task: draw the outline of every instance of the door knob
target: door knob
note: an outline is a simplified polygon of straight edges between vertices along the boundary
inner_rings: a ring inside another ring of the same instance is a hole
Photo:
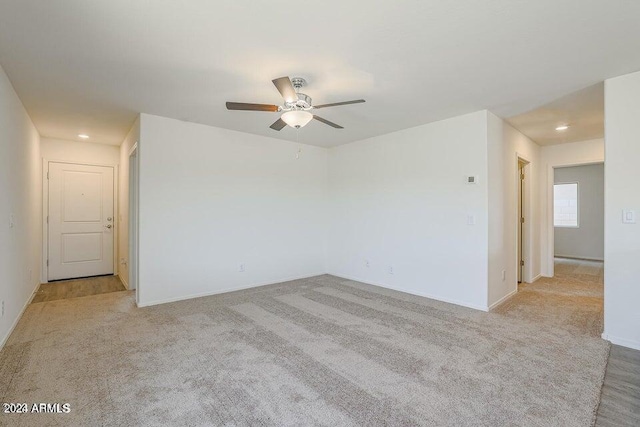
[[[107,224],[105,227],[108,229],[111,229],[112,227],[112,225],[111,224]]]

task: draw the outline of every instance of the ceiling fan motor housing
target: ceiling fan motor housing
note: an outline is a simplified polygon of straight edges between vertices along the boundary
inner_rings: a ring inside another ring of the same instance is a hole
[[[301,93],[297,93],[298,100],[295,102],[291,103],[285,102],[286,107],[290,108],[305,109],[310,109],[312,106],[312,99],[308,95]]]
[[[298,91],[301,89],[301,88],[307,86],[307,81],[303,78],[299,77],[295,77],[290,79],[291,83],[295,90],[298,99],[294,102],[285,102],[285,109],[300,109],[307,110],[312,107],[312,99],[307,95]]]

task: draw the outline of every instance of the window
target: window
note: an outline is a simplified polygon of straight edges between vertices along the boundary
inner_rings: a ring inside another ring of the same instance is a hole
[[[554,185],[554,227],[572,227],[576,228],[579,226],[578,219],[578,183],[563,183]]]

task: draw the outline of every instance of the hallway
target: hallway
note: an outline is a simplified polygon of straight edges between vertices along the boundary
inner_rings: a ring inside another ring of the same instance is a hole
[[[600,337],[603,327],[603,299],[604,267],[603,262],[555,258],[555,278],[542,278],[531,284],[524,283],[520,285],[518,294],[494,311],[515,318],[525,318],[542,324],[548,324],[564,329],[570,329],[573,333]],[[612,344],[605,376],[598,411],[596,426],[640,426],[640,351],[618,346]]]

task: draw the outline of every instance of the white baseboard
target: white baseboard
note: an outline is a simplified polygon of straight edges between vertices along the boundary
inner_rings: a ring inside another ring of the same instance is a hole
[[[513,297],[518,292],[517,288],[512,291],[494,303],[489,306],[489,311],[490,311],[507,301],[509,299]]]
[[[17,325],[19,321],[22,317],[26,309],[32,301],[41,283],[37,283],[31,295],[26,302],[10,328],[7,333],[0,342],[0,350],[2,350],[6,342],[14,330]]]
[[[638,341],[631,340],[610,335],[603,331],[602,338],[605,340],[609,341],[613,344],[633,349],[640,350],[640,342]]]
[[[252,284],[244,286],[235,287],[189,295],[170,298],[157,300],[149,302],[136,303],[139,308],[174,302],[197,298],[216,295],[226,293],[270,285],[296,280],[304,279],[323,275],[328,273],[323,272],[321,273],[317,273],[300,276],[285,278],[272,281],[262,282]]]
[[[119,279],[120,279],[124,286],[126,290],[129,290],[129,286],[127,280],[119,274],[118,275]]]
[[[602,262],[605,260],[602,258],[584,257],[580,256],[580,257],[568,255],[554,255],[554,258],[560,258],[577,260],[581,260],[596,261]]]
[[[457,305],[486,312],[489,311],[488,307],[471,304],[466,302],[426,293],[407,290],[399,287],[395,287],[369,281],[356,277],[334,273],[327,273],[327,274],[344,279],[351,280],[363,283],[409,294],[423,297],[439,301]]]
[[[527,283],[533,283],[537,281],[538,280],[544,276],[541,274],[539,274],[537,275],[531,279],[532,280]]]

